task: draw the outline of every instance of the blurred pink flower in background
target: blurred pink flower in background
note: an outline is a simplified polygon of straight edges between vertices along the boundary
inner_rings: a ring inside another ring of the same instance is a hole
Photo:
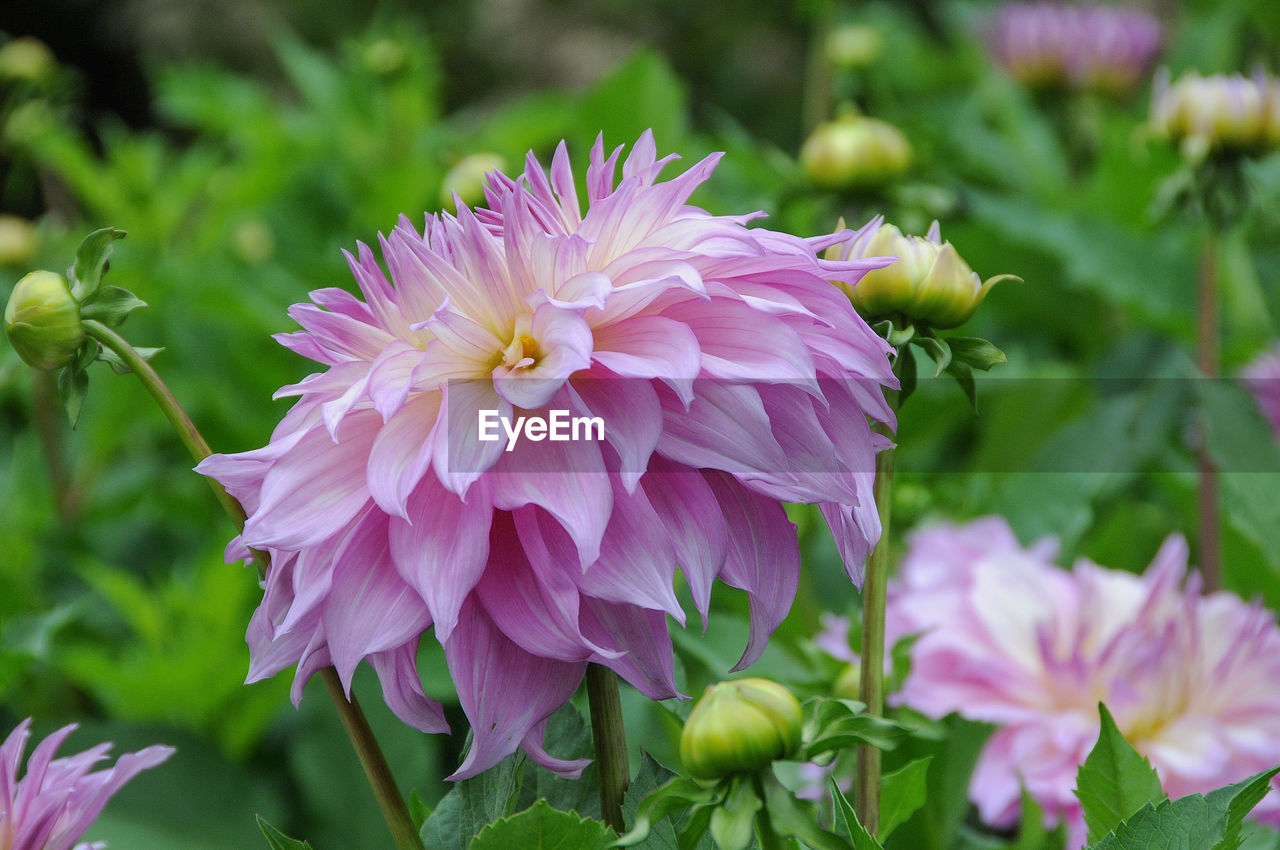
[[[833,280],[851,283],[889,259],[823,260],[818,253],[852,233],[804,239],[745,225],[759,214],[719,218],[685,203],[720,158],[714,154],[664,184],[651,133],[643,134],[623,163],[597,140],[587,172],[584,213],[563,143],[547,174],[531,154],[520,178],[490,174],[487,209],[429,216],[421,235],[406,218],[379,242],[390,280],[366,245],[349,261],[364,300],[337,288],[319,290],[290,313],[305,329],[278,339],[326,368],[278,394],[300,397],[262,450],[206,458],[198,470],[221,480],[251,515],[229,552],[238,559],[252,546],[271,553],[264,598],[250,625],[251,682],[297,664],[294,701],[311,674],[332,663],[347,686],[361,659],[377,670],[388,705],[405,721],[429,733],[447,730],[439,705],[425,696],[415,667],[419,637],[434,628],[475,737],[456,779],[474,775],[519,748],[550,769],[575,776],[585,763],[555,760],[541,746],[544,722],[577,689],[588,661],[607,665],[651,698],[676,696],[667,616],[685,621],[672,585],[678,565],[704,618],[715,578],[747,592],[753,623],[740,668],[754,661],[792,605],[800,564],[796,535],[781,502],[819,503],[853,579],[880,531],[872,493],[875,452],[888,443],[870,431],[866,417],[893,422],[881,387],[894,385],[886,344],[857,316]],[[509,418],[559,409],[604,419],[604,441],[481,441],[476,427],[481,410]]]
[[[1130,8],[1045,2],[1005,4],[987,23],[985,34],[988,45],[997,60],[1016,79],[1027,86],[1098,92],[1119,96],[1130,93],[1138,87],[1160,49],[1163,35],[1160,23],[1145,12]]]
[[[1276,430],[1277,435],[1280,436],[1280,342],[1252,361],[1240,374],[1244,382],[1254,395],[1260,409]]]
[[[1080,560],[1068,571],[1053,565],[1051,540],[1023,549],[1002,518],[987,518],[961,526],[937,526],[915,534],[890,592],[888,622],[893,636],[920,633],[911,651],[912,670],[894,701],[936,718],[952,713],[998,726],[981,753],[968,791],[983,820],[998,826],[1010,826],[1018,817],[1021,785],[1043,807],[1047,824],[1067,820],[1073,848],[1084,845],[1083,821],[1073,792],[1077,771],[1099,734],[1098,702],[1107,704],[1124,736],[1153,763],[1170,798],[1222,787],[1280,763],[1280,632],[1272,612],[1223,591],[1202,597],[1198,577],[1187,577],[1187,548],[1181,537],[1170,537],[1142,576]],[[1280,804],[1271,794],[1253,814],[1265,820],[1280,820]]]
[[[110,797],[141,771],[157,766],[175,751],[169,747],[155,744],[138,752],[121,755],[113,767],[92,773],[92,767],[105,757],[111,745],[105,742],[77,755],[54,759],[57,749],[77,727],[74,723],[59,730],[40,742],[27,761],[25,775],[19,780],[18,771],[30,732],[31,720],[27,719],[18,725],[0,747],[0,850],[68,850],[100,814]],[[76,850],[100,850],[107,845],[102,842],[75,844]]]

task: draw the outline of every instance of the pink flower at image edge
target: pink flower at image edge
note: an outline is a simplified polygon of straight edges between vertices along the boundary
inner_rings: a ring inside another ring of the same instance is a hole
[[[56,731],[37,745],[27,762],[24,777],[18,778],[19,767],[30,733],[31,720],[27,719],[18,725],[0,747],[0,850],[67,850],[91,826],[111,796],[140,772],[163,763],[175,751],[170,747],[155,744],[138,752],[121,755],[112,767],[94,773],[93,766],[107,756],[111,744],[103,743],[76,755],[54,759],[55,752],[77,727],[74,723]],[[104,843],[74,845],[77,850],[102,850]]]
[[[998,727],[982,751],[968,791],[984,820],[1001,827],[1017,821],[1022,786],[1042,806],[1048,824],[1067,819],[1073,848],[1083,846],[1084,830],[1075,788],[1076,772],[1099,736],[1098,702],[1106,703],[1124,736],[1153,763],[1170,798],[1211,791],[1280,764],[1280,632],[1273,613],[1224,591],[1201,596],[1198,576],[1187,577],[1187,546],[1179,536],[1169,537],[1143,575],[1106,569],[1081,558],[1069,572],[1049,562],[1056,544],[1049,539],[1023,549],[1002,518],[987,518],[961,526],[938,526],[915,533],[889,596],[888,630],[898,636],[915,633],[911,672],[893,701],[936,719],[953,712]],[[1280,823],[1280,799],[1271,793],[1253,813],[1257,819]]]

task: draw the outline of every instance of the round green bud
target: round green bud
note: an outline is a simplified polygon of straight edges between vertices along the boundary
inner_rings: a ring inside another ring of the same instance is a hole
[[[47,370],[58,369],[72,360],[84,337],[78,305],[62,276],[50,271],[36,271],[28,274],[17,283],[9,299],[4,316],[5,330],[13,347],[24,361],[36,368]]]
[[[833,686],[833,694],[838,697],[855,700],[860,698],[861,676],[861,669],[860,662],[855,662],[847,665],[837,678]]]
[[[486,174],[493,171],[502,171],[506,166],[505,159],[496,153],[482,152],[463,157],[446,173],[442,183],[440,199],[443,206],[453,209],[454,203],[453,197],[455,192],[465,205],[474,206],[483,202],[485,198],[484,187]]]
[[[891,256],[899,258],[890,265],[869,271],[854,285],[838,284],[848,295],[856,310],[869,321],[902,318],[938,329],[949,329],[962,324],[970,318],[995,283],[1015,276],[999,275],[982,282],[950,243],[942,241],[936,221],[926,237],[904,235],[894,225],[882,224],[873,230],[866,231],[844,249],[833,253],[831,258],[842,259]]]
[[[407,53],[404,45],[392,38],[382,38],[368,44],[365,48],[362,56],[365,67],[375,74],[382,76],[388,76],[401,70],[407,63]]]
[[[847,24],[835,28],[827,36],[825,48],[828,61],[835,67],[851,70],[868,66],[876,62],[883,52],[883,42],[880,32],[874,26]]]
[[[693,776],[702,779],[716,779],[735,773],[755,771],[766,767],[773,761],[793,754],[800,744],[803,719],[800,703],[786,688],[774,682],[759,678],[744,678],[709,686],[692,711],[684,726],[680,742],[680,754],[685,767]]]
[[[903,174],[911,163],[912,151],[906,137],[894,126],[886,122],[852,113],[819,125],[803,145],[800,154],[800,166],[812,183],[823,188],[840,189],[871,187],[887,183]]]
[[[36,82],[48,76],[56,66],[56,60],[51,50],[41,41],[32,37],[19,37],[9,41],[0,48],[0,79]]]
[[[35,251],[37,239],[35,226],[27,219],[7,214],[0,214],[0,265],[13,266],[20,266],[29,262]]]

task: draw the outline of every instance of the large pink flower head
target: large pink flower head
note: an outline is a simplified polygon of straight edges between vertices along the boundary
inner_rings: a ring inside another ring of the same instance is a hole
[[[314,671],[332,663],[346,684],[363,658],[378,671],[388,704],[401,718],[427,732],[445,731],[440,706],[424,697],[415,667],[419,637],[430,627],[441,644],[475,738],[456,779],[474,775],[521,746],[535,761],[570,775],[583,765],[554,760],[540,747],[544,720],[576,690],[588,661],[607,665],[652,698],[676,696],[667,616],[685,621],[673,586],[679,570],[704,618],[716,577],[748,593],[752,633],[740,666],[753,662],[791,605],[800,569],[796,537],[781,502],[819,503],[854,578],[880,529],[871,495],[874,453],[885,444],[868,427],[867,417],[892,422],[881,388],[894,385],[885,344],[859,319],[831,280],[851,282],[889,260],[826,261],[817,253],[850,233],[804,239],[744,225],[757,216],[717,217],[685,203],[716,165],[716,155],[663,184],[652,136],[646,132],[622,163],[597,140],[586,176],[585,211],[562,143],[547,174],[531,154],[520,178],[490,174],[486,208],[428,217],[422,234],[406,219],[379,242],[390,280],[365,245],[349,261],[363,298],[324,288],[290,312],[305,330],[280,337],[281,343],[327,368],[279,394],[300,396],[264,449],[206,459],[198,470],[221,480],[251,515],[231,554],[261,547],[273,557],[262,602],[249,627],[252,681],[297,664],[294,699]]]
[[[96,819],[111,796],[136,775],[165,761],[174,751],[171,747],[155,745],[134,753],[121,755],[113,767],[92,773],[93,766],[105,757],[111,745],[105,742],[77,755],[54,759],[57,749],[76,728],[74,724],[64,727],[45,739],[36,747],[27,763],[25,775],[19,780],[18,771],[30,732],[29,718],[18,725],[0,747],[0,850],[68,850]],[[101,850],[107,846],[102,842],[75,844],[75,850]]]
[[[1250,363],[1242,372],[1241,377],[1253,394],[1261,411],[1271,423],[1278,436],[1280,436],[1280,343],[1277,343]]]
[[[1151,761],[1171,798],[1216,789],[1280,763],[1280,632],[1273,614],[1223,591],[1202,597],[1198,577],[1187,578],[1187,547],[1180,537],[1169,537],[1143,576],[1104,568],[1082,559],[1069,572],[1051,564],[1053,541],[1022,549],[1002,519],[988,518],[962,527],[940,526],[916,535],[904,559],[900,581],[891,588],[887,618],[896,634],[920,633],[912,649],[912,670],[895,700],[935,718],[952,712],[998,726],[982,752],[968,791],[984,820],[1005,827],[1017,818],[1022,786],[1044,808],[1047,821],[1068,820],[1074,848],[1083,846],[1085,831],[1074,789],[1077,770],[1099,736],[1098,702],[1106,703],[1124,736]],[[1254,815],[1276,820],[1280,805],[1266,800]]]
[[[1141,10],[1099,5],[1077,5],[1054,2],[1006,3],[987,25],[987,41],[995,57],[1017,80],[1030,87],[1048,87],[1101,92],[1114,95],[1125,95],[1135,90],[1161,47],[1162,29],[1158,21]]]

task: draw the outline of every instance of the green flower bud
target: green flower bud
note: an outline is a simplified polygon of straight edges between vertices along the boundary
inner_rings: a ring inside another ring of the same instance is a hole
[[[827,36],[825,48],[828,61],[835,67],[846,69],[854,69],[869,66],[879,59],[883,51],[883,41],[880,33],[874,26],[847,24],[833,29]]]
[[[484,201],[484,187],[485,175],[492,171],[502,171],[506,166],[505,160],[499,154],[483,152],[467,156],[458,161],[446,174],[443,180],[441,190],[441,202],[443,206],[453,208],[453,196],[455,191],[465,205],[474,206]]]
[[[755,771],[768,766],[772,761],[792,755],[799,746],[803,721],[800,703],[786,688],[774,682],[758,678],[744,678],[709,686],[694,708],[684,726],[680,742],[681,758],[686,769],[696,778],[717,779],[734,773]]]
[[[21,37],[10,40],[0,48],[0,79],[36,82],[48,76],[56,66],[56,60],[50,49],[41,41],[32,37]]]
[[[1280,144],[1280,81],[1260,73],[1248,78],[1238,75],[1213,75],[1205,77],[1191,71],[1171,84],[1167,70],[1162,69],[1154,85],[1151,124],[1156,134],[1177,144],[1188,159],[1198,160],[1214,152],[1257,154]]]
[[[37,238],[35,226],[29,221],[21,217],[0,213],[0,265],[20,266],[29,262],[35,250]]]
[[[407,63],[407,52],[404,45],[392,38],[381,38],[367,45],[364,50],[362,57],[365,67],[372,72],[381,76],[388,76],[401,70]]]
[[[861,676],[861,669],[860,662],[855,662],[847,665],[837,678],[833,686],[833,694],[837,697],[856,700],[860,698]]]
[[[843,259],[894,255],[899,259],[888,266],[868,272],[853,286],[837,283],[848,295],[855,308],[868,321],[899,317],[938,329],[954,328],[969,319],[995,283],[1015,276],[999,275],[982,282],[949,242],[942,242],[936,221],[926,237],[905,236],[893,225],[882,224],[876,221],[845,246],[835,246],[828,256]]]
[[[73,358],[84,337],[78,305],[62,276],[48,271],[37,271],[28,274],[17,283],[9,299],[4,315],[5,329],[12,345],[25,362],[36,368],[50,370],[64,366]]]
[[[803,145],[800,154],[800,164],[805,173],[814,184],[824,188],[841,189],[877,186],[891,181],[904,173],[911,162],[911,147],[905,136],[891,124],[861,115],[850,114],[819,125]]]

